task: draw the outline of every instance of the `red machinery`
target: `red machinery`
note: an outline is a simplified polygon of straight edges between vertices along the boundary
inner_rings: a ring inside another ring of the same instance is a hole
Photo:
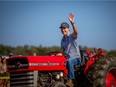
[[[67,75],[68,75],[67,65],[67,61],[66,57],[62,56],[52,55],[53,56],[49,55],[45,56],[15,56],[11,58],[7,59],[7,64],[8,70],[10,73],[10,81],[11,87],[66,87],[65,83],[66,83],[68,79]],[[100,49],[98,49],[96,53],[95,49],[94,52],[90,52],[89,50],[85,50],[81,51],[82,61],[81,65],[75,66],[75,74],[74,87],[116,87],[116,58],[111,57],[111,58],[106,57],[106,54]]]

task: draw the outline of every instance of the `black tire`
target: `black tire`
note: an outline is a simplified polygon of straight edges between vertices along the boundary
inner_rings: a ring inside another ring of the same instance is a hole
[[[87,77],[90,83],[91,87],[116,87],[116,57],[112,58],[111,58],[102,57],[98,59],[89,69],[88,74],[87,72]],[[106,79],[107,81],[110,80],[105,78],[109,76],[108,75],[110,72],[115,79],[111,81],[114,81],[114,84],[113,82],[111,83],[110,81],[110,86],[107,86],[106,83]]]
[[[60,82],[54,82],[51,87],[66,87],[64,83]]]

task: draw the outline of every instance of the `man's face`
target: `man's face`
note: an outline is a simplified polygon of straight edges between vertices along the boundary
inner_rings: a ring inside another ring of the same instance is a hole
[[[64,36],[68,36],[68,35],[70,31],[70,29],[68,28],[61,28],[61,31]]]

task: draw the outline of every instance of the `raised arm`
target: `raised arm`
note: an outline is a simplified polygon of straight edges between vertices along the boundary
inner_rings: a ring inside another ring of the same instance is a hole
[[[70,13],[68,18],[71,24],[72,24],[73,30],[73,36],[76,40],[78,33],[78,29],[76,25],[74,20],[75,18],[75,17],[73,13]]]

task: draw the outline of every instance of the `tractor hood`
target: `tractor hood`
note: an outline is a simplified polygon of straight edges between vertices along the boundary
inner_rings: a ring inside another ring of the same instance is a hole
[[[61,71],[66,70],[66,58],[63,56],[14,56],[14,57],[7,59],[7,67],[9,72],[25,71],[29,70],[36,71],[58,71],[56,70],[60,71],[59,70]]]

